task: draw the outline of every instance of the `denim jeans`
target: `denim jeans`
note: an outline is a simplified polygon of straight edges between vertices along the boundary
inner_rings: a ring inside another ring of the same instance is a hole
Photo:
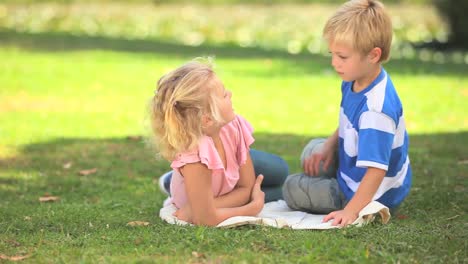
[[[253,164],[256,177],[261,173],[264,177],[261,187],[265,194],[265,202],[275,201],[282,199],[282,186],[285,180],[289,173],[289,169],[288,165],[285,160],[278,156],[266,152],[251,149],[250,154]],[[170,182],[172,175],[172,171],[163,175],[164,179],[164,187],[170,194]]]

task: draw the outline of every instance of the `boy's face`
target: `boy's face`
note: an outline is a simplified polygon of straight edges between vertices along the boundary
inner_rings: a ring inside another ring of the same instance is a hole
[[[348,45],[334,42],[329,42],[328,47],[332,57],[331,63],[335,70],[340,76],[344,81],[358,81],[366,77],[372,68],[375,64],[371,62],[368,56],[363,55]]]

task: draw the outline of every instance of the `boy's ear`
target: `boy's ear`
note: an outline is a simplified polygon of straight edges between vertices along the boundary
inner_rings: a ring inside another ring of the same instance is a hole
[[[372,63],[378,63],[380,60],[382,53],[382,52],[381,48],[377,47],[375,47],[370,51],[368,56]]]

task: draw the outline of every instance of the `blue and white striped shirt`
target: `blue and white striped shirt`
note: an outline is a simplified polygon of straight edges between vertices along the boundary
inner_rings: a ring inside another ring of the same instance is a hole
[[[339,169],[337,173],[337,178],[340,188],[348,200],[352,198],[368,168],[373,167],[385,170],[386,174],[373,199],[391,208],[398,206],[408,194],[411,186],[411,169],[408,154],[408,138],[403,113],[402,105],[390,78],[382,67],[381,72],[377,78],[363,91],[356,93],[352,91],[353,82],[342,82],[342,98],[340,111],[339,136]]]

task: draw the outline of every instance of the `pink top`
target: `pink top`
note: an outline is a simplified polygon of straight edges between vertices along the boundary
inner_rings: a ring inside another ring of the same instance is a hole
[[[178,154],[170,166],[174,169],[170,188],[172,197],[171,202],[179,209],[187,203],[184,179],[179,170],[182,167],[186,164],[200,162],[206,165],[212,172],[212,191],[215,197],[221,196],[233,190],[239,179],[239,170],[241,165],[245,164],[249,147],[255,141],[252,136],[253,128],[245,119],[237,114],[235,119],[220,129],[220,137],[224,147],[226,159],[227,168],[225,168],[211,137],[203,136],[201,139],[197,150]]]

